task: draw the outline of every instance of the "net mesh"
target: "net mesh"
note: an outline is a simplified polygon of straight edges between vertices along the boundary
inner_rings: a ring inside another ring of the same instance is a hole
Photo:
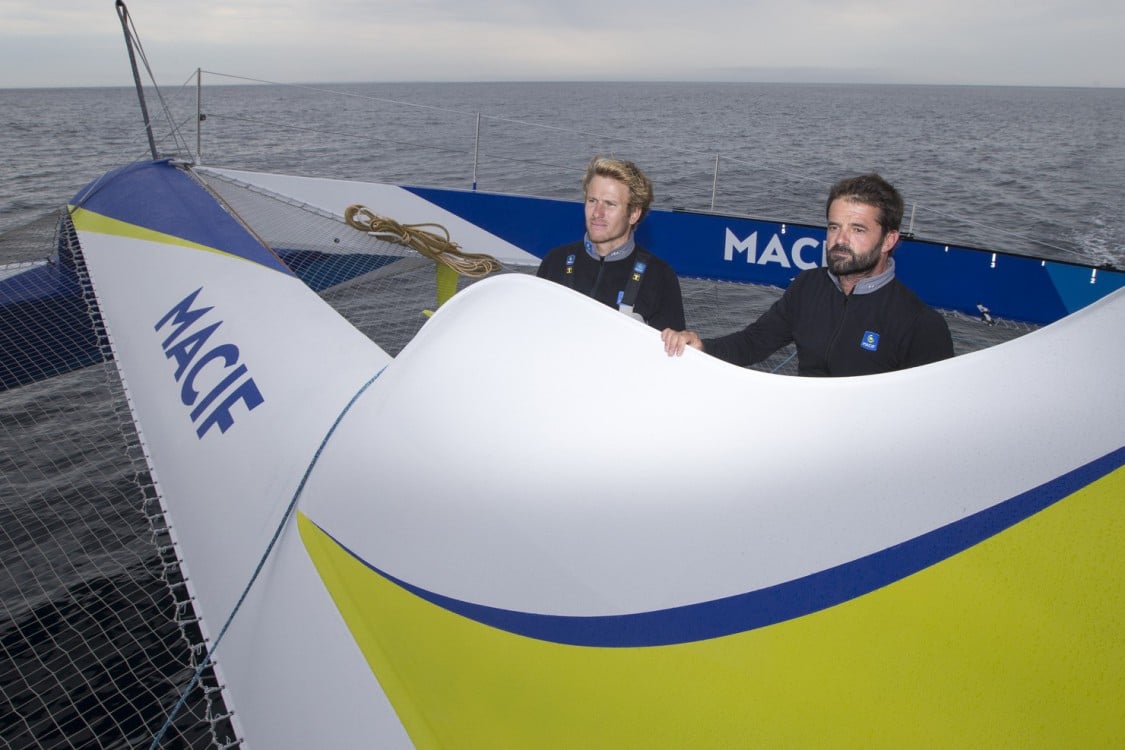
[[[79,368],[0,390],[0,748],[148,747],[203,657],[199,631],[120,383],[101,337],[96,308],[82,305],[88,331],[77,337],[73,319],[57,321],[46,311],[36,319],[35,338],[44,346],[69,352]],[[344,205],[336,216],[212,174],[206,184],[272,248],[332,254],[330,262],[303,270],[307,280],[331,305],[393,356],[415,336],[438,298],[434,263],[403,247],[367,236],[343,224]],[[755,318],[779,296],[780,289],[685,278],[682,282],[688,323],[705,336],[729,332]],[[239,744],[214,675],[206,670],[161,742],[161,748],[224,747]],[[0,238],[0,279],[32,267],[59,251],[79,250],[65,213],[47,216]],[[948,318],[959,354],[1007,340],[1030,329],[1000,321],[993,325],[953,313]],[[792,349],[780,352],[756,369],[793,374]],[[75,253],[76,284],[84,285],[80,251]],[[507,267],[500,272],[533,273],[535,268]],[[461,277],[459,289],[476,281]]]

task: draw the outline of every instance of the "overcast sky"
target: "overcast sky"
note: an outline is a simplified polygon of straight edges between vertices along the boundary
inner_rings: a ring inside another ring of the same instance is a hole
[[[132,0],[126,4],[160,85],[178,85],[202,70],[286,83],[393,81],[656,80],[851,82],[1125,87],[1125,0],[552,0],[184,0]],[[122,31],[113,0],[0,0],[0,88],[132,85]]]

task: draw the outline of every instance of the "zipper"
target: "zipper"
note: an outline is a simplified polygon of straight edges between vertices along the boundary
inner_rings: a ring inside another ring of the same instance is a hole
[[[605,265],[605,257],[599,257],[599,265],[597,274],[593,285],[591,289],[590,295],[593,299],[598,300],[598,293]]]
[[[832,376],[831,365],[831,355],[846,321],[848,310],[850,295],[845,295],[843,303],[843,312],[825,351],[825,369],[828,375]]]

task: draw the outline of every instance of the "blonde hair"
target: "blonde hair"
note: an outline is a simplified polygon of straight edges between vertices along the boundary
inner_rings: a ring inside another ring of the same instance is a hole
[[[589,163],[583,182],[583,192],[585,193],[592,179],[596,176],[608,177],[624,184],[629,191],[629,210],[640,207],[641,213],[637,223],[644,219],[652,204],[654,195],[652,182],[634,162],[599,156],[595,156]]]

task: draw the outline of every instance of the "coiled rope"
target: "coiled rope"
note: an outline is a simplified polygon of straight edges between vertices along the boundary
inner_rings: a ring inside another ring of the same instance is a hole
[[[479,278],[501,269],[501,263],[490,255],[463,252],[457,243],[452,242],[446,228],[436,223],[401,224],[393,220],[376,214],[363,205],[355,204],[345,209],[345,221],[349,226],[411,248],[426,257],[451,268],[461,275],[475,278]],[[423,227],[433,227],[441,231],[444,237],[432,231],[428,231]]]

